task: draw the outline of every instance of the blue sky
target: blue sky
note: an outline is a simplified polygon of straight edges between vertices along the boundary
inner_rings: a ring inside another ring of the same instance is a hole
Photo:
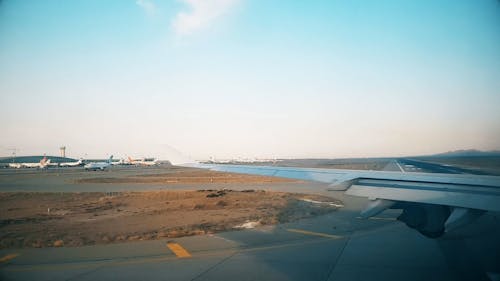
[[[167,147],[174,147],[195,158],[272,157],[360,157],[426,154],[457,149],[500,149],[500,2],[493,0],[469,1],[304,1],[235,0],[123,1],[23,1],[3,0],[0,7],[0,155],[9,155],[12,148],[18,148],[18,154],[56,154],[59,145],[67,145],[69,156],[101,157],[107,154],[168,157]]]

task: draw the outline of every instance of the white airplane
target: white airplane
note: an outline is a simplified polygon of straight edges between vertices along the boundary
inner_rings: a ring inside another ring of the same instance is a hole
[[[12,168],[33,168],[44,169],[48,167],[50,163],[50,159],[46,159],[48,158],[45,156],[37,163],[36,162],[30,163],[29,162],[23,163],[9,163],[9,167]]]
[[[100,170],[102,171],[108,168],[112,165],[112,161],[113,155],[111,155],[109,159],[105,162],[92,162],[85,165],[84,166],[85,170],[95,170],[93,171]]]
[[[427,237],[436,238],[458,227],[471,222],[486,212],[500,212],[500,176],[467,175],[463,174],[411,173],[333,169],[301,168],[289,167],[261,166],[205,164],[195,163],[180,165],[191,167],[204,168],[218,171],[288,178],[320,182],[329,184],[329,190],[342,191],[346,194],[354,196],[367,197],[370,201],[366,207],[361,211],[361,217],[368,218],[376,215],[387,209],[403,209],[402,214],[397,218]]]
[[[72,162],[65,162],[59,163],[59,166],[62,167],[74,167],[79,166],[83,164],[83,160],[81,157],[78,161]]]
[[[132,165],[130,164],[122,158],[123,159],[121,159],[118,161],[113,162],[110,164],[115,165]]]
[[[10,168],[18,168],[16,169],[22,168],[22,163],[9,163],[8,166]]]
[[[151,166],[159,165],[159,163],[158,159],[154,159],[150,161],[144,158],[140,159],[132,159],[129,155],[128,159],[128,163],[132,165],[136,165]]]

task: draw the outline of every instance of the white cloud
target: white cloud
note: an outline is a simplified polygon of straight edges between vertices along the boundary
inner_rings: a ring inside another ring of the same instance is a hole
[[[152,2],[148,0],[137,0],[136,3],[139,6],[148,14],[150,15],[154,15],[156,13],[157,9],[156,5]]]
[[[204,29],[208,27],[218,18],[228,13],[240,0],[180,0],[190,7],[190,12],[179,12],[173,21],[172,26],[176,34],[181,35],[186,35],[191,34],[196,31]]]

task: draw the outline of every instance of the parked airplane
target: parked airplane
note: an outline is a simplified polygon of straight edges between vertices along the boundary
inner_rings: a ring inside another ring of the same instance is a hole
[[[9,163],[8,166],[10,168],[18,168],[16,169],[22,168],[22,163]]]
[[[48,167],[50,163],[50,159],[46,159],[48,158],[44,156],[37,164],[36,162],[30,163],[29,162],[23,163],[9,163],[8,167],[9,166],[11,168],[33,168],[44,169]]]
[[[59,166],[62,167],[72,167],[81,166],[83,164],[83,160],[81,157],[78,161],[72,162],[65,162],[59,163]]]
[[[419,173],[410,173],[332,169],[237,165],[207,164],[194,163],[182,165],[191,167],[204,168],[218,171],[270,176],[315,181],[330,184],[330,190],[339,191],[345,191],[345,194],[369,198],[370,202],[361,212],[361,217],[368,218],[376,215],[387,209],[403,209],[402,214],[397,218],[411,228],[415,229],[427,237],[436,238],[458,227],[471,222],[487,211],[500,212],[500,176],[492,176],[457,174]]]
[[[115,161],[110,164],[114,165],[132,165],[127,162],[129,161],[127,161],[122,158],[120,159],[118,160],[120,161]]]
[[[128,159],[128,163],[132,165],[136,165],[151,166],[158,165],[159,163],[158,159],[154,159],[150,160],[145,158],[139,159],[132,159],[129,155]]]
[[[84,166],[85,170],[95,170],[93,171],[100,170],[102,171],[108,168],[112,165],[112,161],[113,155],[111,155],[107,162],[93,162],[89,163]]]

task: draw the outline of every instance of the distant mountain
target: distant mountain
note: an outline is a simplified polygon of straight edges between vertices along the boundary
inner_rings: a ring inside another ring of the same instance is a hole
[[[430,157],[483,157],[500,156],[500,151],[496,150],[492,151],[482,151],[474,149],[469,149],[465,150],[458,150],[441,153],[427,156]]]

